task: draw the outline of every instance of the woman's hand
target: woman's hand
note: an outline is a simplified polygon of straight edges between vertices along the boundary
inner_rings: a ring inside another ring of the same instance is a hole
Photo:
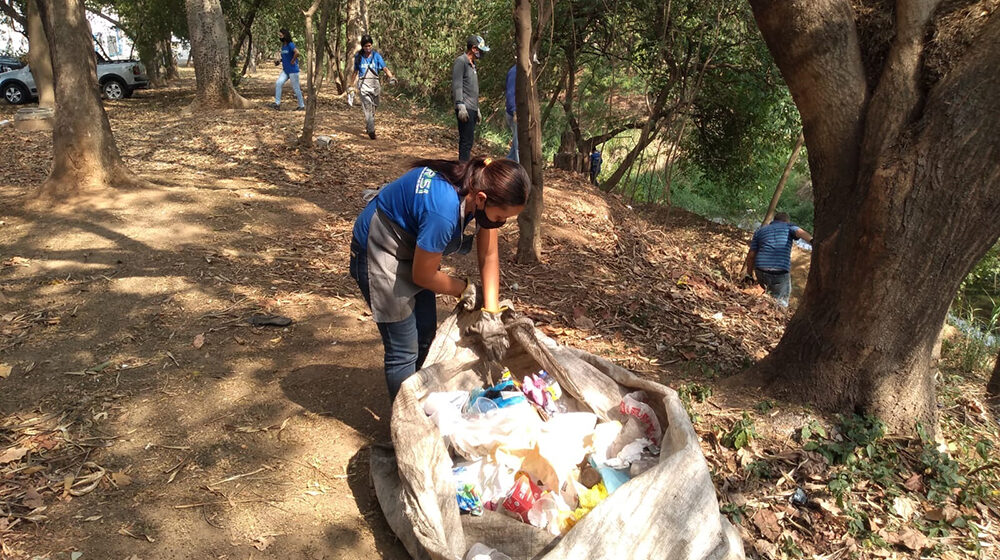
[[[484,309],[495,312],[499,310],[499,292],[500,274],[498,250],[498,229],[480,229],[477,235],[477,253],[482,285]]]
[[[466,281],[449,275],[439,270],[442,257],[442,253],[430,253],[416,246],[412,268],[412,279],[415,284],[423,288],[430,290],[436,294],[445,294],[460,298],[466,286]]]

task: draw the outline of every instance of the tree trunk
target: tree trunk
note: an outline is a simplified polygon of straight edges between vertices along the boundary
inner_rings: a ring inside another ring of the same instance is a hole
[[[29,42],[28,62],[38,93],[38,103],[39,107],[51,108],[55,107],[55,100],[52,61],[49,46],[44,27],[38,8],[36,0],[26,0],[26,29]]]
[[[562,76],[560,76],[555,89],[551,95],[546,107],[542,113],[540,126],[544,131],[545,125],[550,115],[552,110],[557,102],[564,86],[566,79],[565,71]]]
[[[225,19],[218,0],[186,0],[187,17],[191,42],[191,52],[195,62],[196,84],[196,95],[188,110],[206,110],[224,108],[248,108],[253,104],[237,93],[233,86],[230,70],[229,42],[227,36]]]
[[[1000,355],[998,355],[991,377],[987,384],[986,390],[989,397],[992,399],[1000,398]]]
[[[783,189],[798,158],[801,149],[804,143],[804,135],[800,132],[797,139],[791,154],[787,162],[784,170],[779,180],[762,223],[762,225],[768,225],[773,219],[776,212],[777,205],[780,199]]]
[[[849,2],[802,0],[779,2],[751,0],[755,18],[801,113],[815,195],[815,243],[805,295],[776,349],[748,374],[751,380],[821,408],[877,414],[894,431],[913,434],[917,421],[936,431],[936,414],[932,350],[945,316],[962,278],[1000,237],[1000,190],[996,187],[1000,171],[1000,96],[995,95],[1000,85],[1000,15],[993,13],[987,21],[968,19],[964,25],[983,24],[976,38],[951,58],[955,63],[937,80],[926,70],[923,51],[935,2],[898,2],[893,43],[887,56],[863,52]],[[865,58],[885,61],[866,71]]]
[[[601,190],[608,192],[613,191],[621,180],[630,169],[639,155],[655,138],[659,121],[663,114],[664,106],[671,88],[665,85],[658,94],[650,115],[640,132],[640,136],[636,144],[628,153],[625,158],[610,177],[600,186]]]
[[[305,15],[305,28],[306,46],[310,51],[307,56],[307,88],[306,111],[302,133],[299,139],[299,144],[305,146],[311,145],[314,131],[317,102],[317,96],[322,80],[323,58],[326,48],[326,37],[329,14],[329,3],[322,0],[314,0],[312,5]],[[318,32],[314,38],[312,28],[312,20],[315,12],[321,8],[320,23]]]
[[[164,77],[167,81],[179,78],[178,62],[173,52],[171,45],[171,38],[169,33],[167,36],[160,40],[157,45],[159,55],[160,55],[164,69]]]
[[[93,55],[91,31],[86,18],[82,0],[38,0],[38,8],[49,43],[53,73],[56,79],[54,85],[55,109],[55,132],[53,136],[53,165],[48,178],[39,189],[39,196],[44,199],[64,199],[83,192],[102,189],[116,183],[128,182],[132,180],[120,157],[107,116],[101,103],[96,76],[96,62]]]
[[[520,263],[538,262],[541,257],[541,232],[543,205],[543,166],[541,142],[540,111],[535,73],[536,67],[533,63],[538,33],[532,34],[532,10],[530,0],[514,0],[515,35],[517,54],[516,85],[516,112],[520,162],[527,172],[531,180],[531,191],[526,207],[518,216],[519,238],[516,260]],[[540,7],[539,28],[543,26],[545,18],[544,9]]]
[[[360,40],[362,27],[360,3],[360,0],[345,0],[346,20],[345,39],[344,43],[345,73],[348,80],[354,69],[353,62],[354,57],[360,48]]]

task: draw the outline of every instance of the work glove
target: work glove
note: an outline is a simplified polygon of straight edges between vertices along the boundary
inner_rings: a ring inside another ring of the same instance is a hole
[[[483,296],[481,290],[477,286],[468,279],[466,279],[466,286],[459,298],[458,305],[466,311],[470,312],[481,308],[484,304]]]
[[[393,77],[389,79],[389,84],[394,86],[396,85],[398,80],[394,77]]]
[[[476,123],[478,124],[481,122],[482,118],[482,112],[480,111],[479,110],[476,114]]]
[[[484,358],[489,362],[500,363],[507,351],[510,345],[509,339],[501,317],[502,309],[494,312],[483,310],[479,312],[480,316],[473,324],[468,327],[466,334],[482,346]]]
[[[458,115],[458,120],[464,123],[469,120],[469,115],[465,105],[463,104],[457,104]]]

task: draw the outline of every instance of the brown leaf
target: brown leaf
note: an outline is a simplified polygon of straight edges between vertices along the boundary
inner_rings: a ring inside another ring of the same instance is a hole
[[[922,493],[924,490],[924,486],[921,475],[917,473],[913,473],[904,483],[904,487],[912,492],[918,493]]]
[[[262,551],[266,550],[274,541],[274,535],[263,535],[254,539],[253,545],[257,550]]]
[[[885,539],[890,543],[900,545],[912,551],[917,552],[929,546],[929,539],[922,533],[911,527],[907,527],[901,533],[888,535],[890,538]]]
[[[203,346],[205,342],[205,338],[204,334],[199,334],[194,337],[192,344],[194,348],[199,349]]]
[[[935,508],[925,512],[924,516],[927,520],[936,522],[940,521],[944,521],[951,523],[961,515],[961,512],[953,506],[950,505],[946,505],[942,508]]]
[[[24,506],[34,509],[42,507],[45,505],[44,500],[40,494],[33,488],[29,488],[26,492],[22,502]]]
[[[130,476],[122,472],[115,472],[111,474],[112,482],[117,486],[122,487],[128,486],[133,482]]]
[[[753,521],[755,525],[760,531],[763,537],[770,541],[774,541],[780,536],[782,531],[775,514],[771,511],[767,509],[761,509],[756,512],[753,517]]]
[[[0,464],[4,464],[19,460],[30,450],[25,447],[12,447],[7,449],[2,453],[0,453]]]
[[[10,374],[12,370],[12,366],[4,363],[0,363],[0,378],[7,378]]]

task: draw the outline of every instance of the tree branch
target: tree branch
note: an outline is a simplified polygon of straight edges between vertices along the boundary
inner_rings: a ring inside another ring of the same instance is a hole
[[[113,18],[90,6],[85,4],[86,10],[98,17],[107,21],[120,30],[134,43],[135,41],[135,34],[127,28],[119,21]]]
[[[14,7],[13,3],[9,0],[0,0],[0,10],[11,19],[22,26],[26,34],[27,19],[24,15],[19,13]]]
[[[789,88],[801,116],[815,189],[814,193],[816,236],[823,238],[833,235],[839,226],[838,216],[847,215],[840,211],[843,206],[854,207],[859,203],[857,177],[863,118],[868,102],[868,93],[858,36],[851,6],[847,0],[750,0],[754,16],[766,42]]]
[[[885,147],[895,141],[899,133],[918,113],[923,103],[923,94],[920,86],[921,56],[926,28],[939,0],[897,0],[896,7],[895,38],[868,110],[862,153],[868,155],[863,159],[859,175],[862,184],[871,175]]]

